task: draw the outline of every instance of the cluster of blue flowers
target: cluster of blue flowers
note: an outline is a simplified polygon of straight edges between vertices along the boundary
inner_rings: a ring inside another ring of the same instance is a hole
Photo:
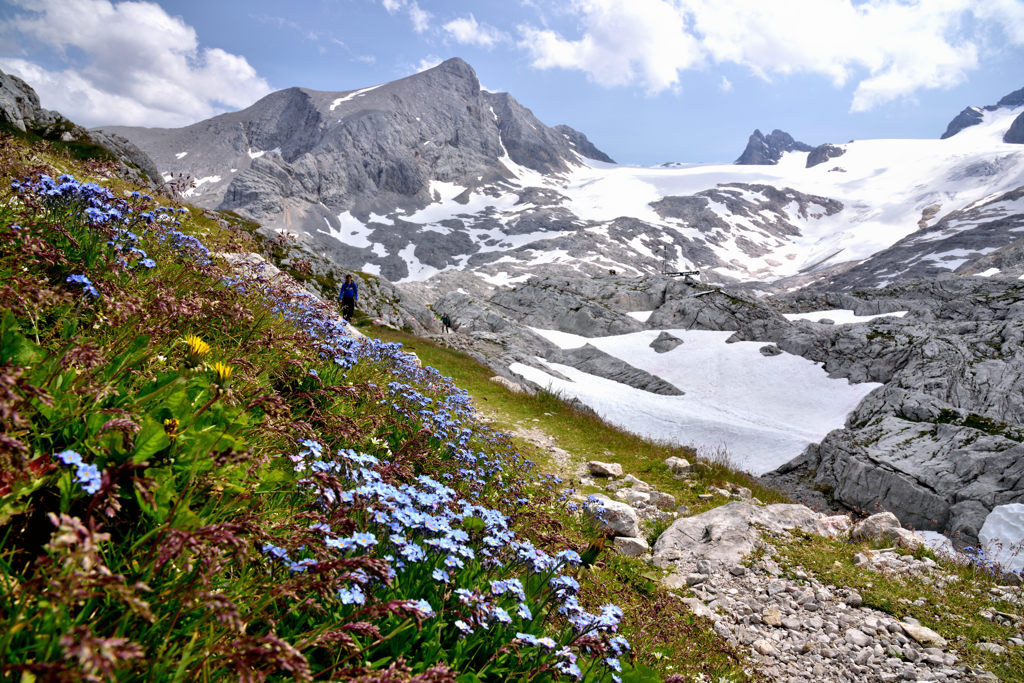
[[[166,242],[181,255],[191,258],[202,266],[211,263],[208,249],[197,239],[174,229],[181,224],[175,217],[187,213],[187,209],[161,206],[139,212],[126,200],[115,196],[109,189],[90,182],[82,183],[66,173],[54,179],[44,174],[34,181],[24,180],[11,182],[11,188],[17,193],[33,194],[42,199],[45,206],[53,213],[81,214],[91,230],[103,230],[112,235],[105,243],[121,257],[123,265],[151,269],[158,265],[139,245],[141,239],[136,230],[144,237],[148,228],[155,232],[161,242]],[[131,200],[139,202],[151,202],[153,197],[136,192],[130,194]],[[92,297],[95,290],[85,289]]]
[[[83,274],[74,274],[66,278],[66,282],[70,284],[80,285],[84,296],[88,296],[93,298],[97,298],[100,296],[99,292],[88,277]]]
[[[102,483],[102,472],[95,465],[84,462],[81,455],[77,452],[73,450],[64,450],[54,456],[64,465],[75,468],[74,478],[80,484],[84,491],[91,495],[99,491]]]
[[[586,613],[578,603],[579,582],[560,571],[582,564],[577,552],[568,549],[551,556],[527,541],[518,541],[509,527],[509,519],[501,512],[469,501],[450,487],[422,474],[412,483],[396,485],[385,482],[376,468],[382,465],[381,458],[349,449],[339,450],[335,458],[325,458],[321,443],[304,439],[301,452],[290,457],[303,484],[317,490],[315,505],[330,513],[340,506],[362,511],[364,530],[341,536],[321,521],[310,528],[322,536],[325,546],[346,557],[372,555],[388,560],[390,588],[357,569],[350,584],[337,592],[340,603],[355,607],[365,604],[371,594],[383,600],[388,591],[425,596],[412,601],[423,619],[429,619],[443,611],[462,638],[480,631],[502,630],[521,645],[550,651],[556,670],[576,679],[582,677],[573,643],[584,635],[615,634],[623,614],[616,605],[606,605],[596,614]],[[564,644],[528,633],[538,626],[534,619],[552,610],[563,616],[573,630]],[[293,572],[303,572],[316,563],[313,559],[294,559],[282,548],[266,544],[263,552]],[[617,657],[630,649],[627,640],[617,635],[606,642],[615,656],[603,660],[616,681],[621,667]],[[342,492],[312,476],[318,473],[330,473],[352,483]],[[507,578],[492,578],[480,583],[480,569],[490,576],[502,572]]]

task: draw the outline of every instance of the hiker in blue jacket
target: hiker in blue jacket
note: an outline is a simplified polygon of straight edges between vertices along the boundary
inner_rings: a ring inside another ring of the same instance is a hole
[[[352,275],[345,275],[345,280],[339,292],[339,298],[341,302],[342,313],[343,317],[346,321],[351,322],[352,315],[354,314],[355,304],[358,300],[358,286],[353,280]]]

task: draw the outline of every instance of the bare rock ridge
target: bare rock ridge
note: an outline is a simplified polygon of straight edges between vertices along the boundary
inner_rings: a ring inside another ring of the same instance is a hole
[[[796,141],[789,133],[776,129],[766,136],[762,134],[760,130],[756,129],[748,139],[747,146],[735,163],[746,165],[775,165],[781,158],[783,153],[793,151],[810,152],[815,148],[802,142]]]
[[[564,124],[554,126],[554,130],[566,137],[575,150],[585,157],[607,163],[615,163],[613,159],[593,145],[586,135]]]
[[[155,163],[140,149],[124,137],[87,130],[70,121],[60,113],[42,108],[37,92],[20,78],[0,71],[0,126],[8,126],[15,130],[48,140],[85,145],[99,145],[120,162],[123,174],[145,185],[155,186],[163,185]]]

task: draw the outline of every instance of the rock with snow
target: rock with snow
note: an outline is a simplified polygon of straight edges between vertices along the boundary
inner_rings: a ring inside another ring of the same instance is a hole
[[[806,167],[810,168],[825,162],[830,159],[842,156],[845,152],[845,148],[830,144],[823,144],[811,150],[807,158]]]
[[[600,377],[655,394],[667,396],[681,396],[684,392],[672,384],[648,372],[639,369],[620,359],[614,357],[587,343],[580,348],[561,350],[550,353],[546,356],[546,360],[575,368],[590,375]]]
[[[964,109],[954,118],[950,122],[940,139],[946,139],[956,134],[964,129],[981,123],[983,119],[983,113],[981,109],[977,107],[969,106]]]
[[[987,516],[978,534],[979,539],[987,559],[999,565],[1004,572],[1024,572],[1024,503],[1012,503],[995,507]]]
[[[783,153],[793,151],[810,152],[814,149],[809,145],[795,140],[791,135],[775,128],[768,136],[763,135],[760,130],[755,130],[749,138],[746,148],[737,160],[735,164],[772,165],[778,163]]]
[[[613,159],[593,145],[586,135],[566,125],[562,124],[554,126],[553,130],[564,136],[578,153],[585,157],[607,163],[615,163]]]
[[[659,353],[665,353],[674,349],[683,343],[681,339],[663,330],[650,344],[649,346]]]
[[[1016,117],[1013,122],[1003,137],[1003,143],[1024,144],[1024,112]]]

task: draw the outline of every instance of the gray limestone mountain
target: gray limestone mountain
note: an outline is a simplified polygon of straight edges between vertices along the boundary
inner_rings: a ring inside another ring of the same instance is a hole
[[[1018,144],[1024,144],[1024,112],[1013,121],[1013,122],[1003,137],[1003,141],[1007,143]]]
[[[262,224],[267,231],[288,230],[301,236],[310,250],[351,268],[371,264],[393,280],[409,275],[401,250],[410,248],[420,262],[441,270],[480,250],[463,230],[422,231],[402,217],[443,199],[439,193],[446,187],[463,187],[462,204],[472,188],[506,185],[516,166],[541,174],[558,174],[578,164],[581,154],[611,161],[582,135],[568,127],[548,128],[508,94],[483,91],[472,68],[461,59],[451,59],[434,68],[397,81],[349,92],[327,92],[293,88],[272,93],[248,108],[178,129],[109,127],[105,130],[127,137],[151,154],[164,174],[190,176],[196,185],[184,194],[202,207],[231,209]],[[539,211],[531,216],[534,231],[564,217]],[[522,196],[523,203],[537,200]]]
[[[1024,185],[1009,192],[988,197],[966,208],[948,213],[932,225],[915,232],[842,273],[812,285],[814,290],[849,291],[883,286],[889,283],[941,276],[951,273],[972,274],[992,270],[999,271],[1001,277],[1018,277],[1024,274],[1024,242],[1020,235],[1024,225]],[[996,158],[990,162],[963,168],[963,178],[982,178],[1001,173],[1006,164],[1004,158]]]
[[[966,128],[980,123],[983,119],[983,113],[981,109],[973,106],[969,106],[964,109],[953,119],[949,123],[945,131],[940,137],[940,139],[946,139]]]
[[[756,129],[750,136],[746,147],[735,163],[747,165],[772,165],[778,163],[784,153],[793,151],[810,152],[815,148],[802,142],[796,141],[789,133],[776,129],[766,136],[762,134],[760,130]]]
[[[830,144],[824,144],[816,147],[809,153],[806,165],[807,168],[811,168],[825,162],[830,159],[842,156],[846,150],[842,147]]]

